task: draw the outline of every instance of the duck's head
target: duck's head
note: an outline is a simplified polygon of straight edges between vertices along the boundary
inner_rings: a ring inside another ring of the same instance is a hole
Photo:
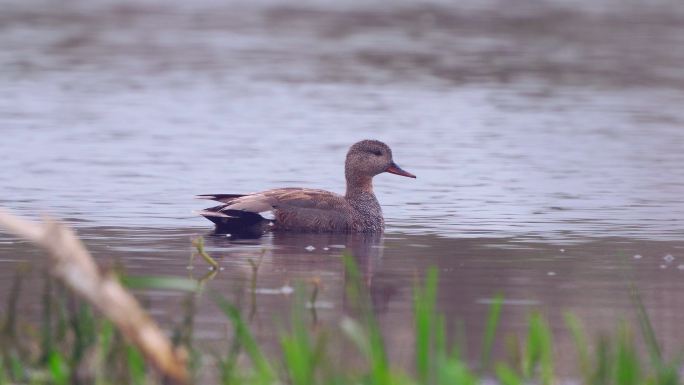
[[[363,140],[352,145],[347,154],[345,165],[345,172],[347,180],[368,177],[372,177],[381,173],[386,172],[398,175],[412,178],[416,178],[416,176],[402,169],[393,161],[392,152],[389,146],[382,142],[375,140]]]

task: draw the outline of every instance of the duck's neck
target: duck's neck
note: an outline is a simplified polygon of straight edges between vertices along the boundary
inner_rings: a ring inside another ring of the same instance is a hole
[[[347,174],[347,188],[345,198],[352,208],[356,211],[355,218],[355,226],[357,226],[364,232],[382,232],[384,228],[384,221],[381,208],[377,199],[373,192],[372,177],[351,177]]]
[[[379,211],[380,207],[373,190],[372,177],[368,176],[362,176],[354,175],[350,173],[346,173],[346,190],[345,197],[349,202],[354,203],[354,202],[368,206],[374,211]]]
[[[345,174],[346,180],[346,190],[345,197],[348,199],[353,199],[359,197],[370,195],[374,196],[372,181],[372,177],[368,176],[364,176],[354,175],[346,170]]]

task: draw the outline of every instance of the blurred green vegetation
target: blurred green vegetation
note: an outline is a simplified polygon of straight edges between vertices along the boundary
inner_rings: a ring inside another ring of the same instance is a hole
[[[204,281],[171,277],[124,277],[121,281],[132,289],[180,290],[186,292],[186,312],[173,330],[172,337],[175,345],[187,351],[192,383],[243,384],[284,384],[301,385],[324,384],[361,384],[376,385],[403,384],[466,385],[495,382],[505,385],[538,384],[547,385],[560,383],[555,371],[552,334],[547,320],[538,312],[529,313],[526,335],[501,336],[497,331],[503,302],[503,296],[496,297],[490,306],[483,333],[480,362],[467,361],[458,338],[447,335],[447,318],[437,310],[438,271],[431,267],[421,282],[414,287],[415,362],[412,368],[396,367],[389,361],[381,329],[375,317],[369,296],[352,257],[344,258],[347,278],[347,297],[353,308],[352,314],[336,324],[318,325],[314,305],[319,286],[314,282],[312,293],[304,283],[296,288],[288,326],[279,328],[279,352],[266,351],[257,341],[239,307],[221,295],[204,287]],[[162,384],[166,381],[149,366],[138,349],[125,341],[110,322],[94,312],[46,274],[43,278],[42,313],[38,324],[20,323],[18,319],[22,288],[28,273],[26,269],[19,269],[6,302],[0,309],[0,384]],[[617,324],[613,333],[592,338],[585,333],[581,321],[571,314],[566,314],[566,327],[574,338],[577,366],[573,382],[586,385],[679,385],[681,357],[671,360],[665,358],[640,298],[635,289],[633,298],[638,321],[638,334],[626,323]],[[232,329],[223,349],[211,352],[193,341],[195,302],[200,296],[208,296],[224,314]],[[508,354],[505,360],[492,363],[492,347],[498,341],[507,346]],[[258,273],[258,264],[254,264],[253,275]]]

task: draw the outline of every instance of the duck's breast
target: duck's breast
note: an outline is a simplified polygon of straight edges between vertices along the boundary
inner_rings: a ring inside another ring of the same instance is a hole
[[[384,229],[384,220],[381,207],[374,194],[369,192],[365,192],[346,198],[353,210],[353,221],[356,231],[365,232],[382,232]]]

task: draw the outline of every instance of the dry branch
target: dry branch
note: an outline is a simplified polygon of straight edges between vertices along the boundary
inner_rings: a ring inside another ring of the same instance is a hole
[[[52,265],[51,272],[78,295],[102,312],[108,319],[112,321],[127,340],[139,348],[148,361],[163,374],[178,383],[187,383],[188,375],[186,364],[186,355],[183,350],[175,349],[168,338],[148,315],[133,296],[123,287],[115,276],[102,273],[83,244],[69,228],[51,219],[46,219],[41,223],[26,221],[10,214],[0,209],[0,227],[4,227],[9,232],[34,243],[47,251]]]

